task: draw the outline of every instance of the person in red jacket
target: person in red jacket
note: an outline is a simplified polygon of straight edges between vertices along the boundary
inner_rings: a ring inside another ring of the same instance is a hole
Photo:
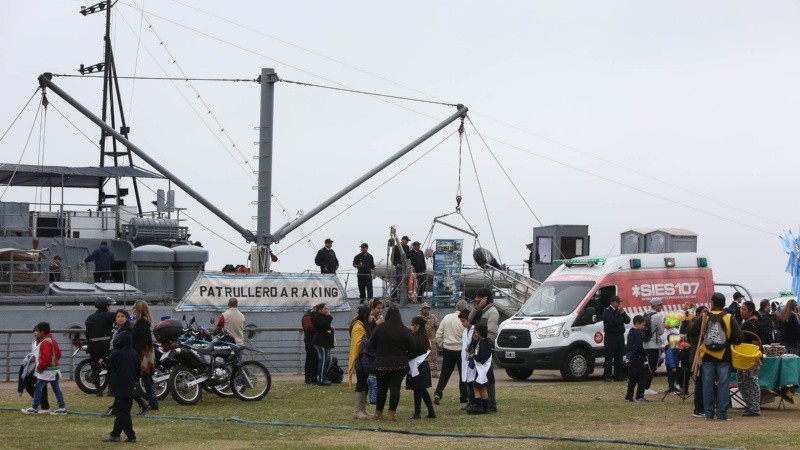
[[[34,327],[33,332],[34,336],[40,343],[36,369],[37,382],[36,382],[33,400],[31,408],[23,409],[22,412],[26,414],[38,414],[38,409],[41,399],[43,387],[48,383],[51,383],[51,388],[55,395],[58,403],[58,408],[50,413],[53,415],[63,415],[67,414],[63,394],[60,388],[59,381],[61,374],[59,368],[59,364],[62,353],[57,342],[50,332],[50,325],[46,322],[41,322]]]

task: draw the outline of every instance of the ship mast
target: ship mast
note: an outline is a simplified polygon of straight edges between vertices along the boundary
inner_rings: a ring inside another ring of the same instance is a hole
[[[109,123],[112,128],[117,129],[117,120],[119,120],[119,131],[124,137],[128,138],[130,130],[126,123],[121,98],[117,73],[110,35],[111,25],[111,10],[115,2],[105,0],[89,7],[81,7],[80,13],[85,16],[101,12],[106,12],[106,22],[104,40],[104,61],[87,67],[83,63],[78,70],[82,75],[103,71],[103,93],[101,121]],[[118,146],[118,142],[106,131],[101,128],[101,136],[99,141],[100,151],[100,168],[109,165],[118,166],[125,163],[126,157],[129,166],[133,166],[132,154],[126,146]],[[106,193],[106,180],[98,180],[98,190],[97,211],[108,208],[116,209],[124,204],[124,198],[128,193],[128,189],[120,186],[119,178],[115,178],[114,193]],[[132,181],[138,213],[142,213],[141,201],[136,178],[132,178]],[[106,202],[113,198],[113,203]]]

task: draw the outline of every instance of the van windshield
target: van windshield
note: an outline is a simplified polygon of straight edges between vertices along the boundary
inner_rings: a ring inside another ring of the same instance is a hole
[[[524,316],[562,316],[572,313],[578,305],[586,296],[595,284],[593,281],[547,281],[541,285],[529,299],[525,303],[517,314]]]

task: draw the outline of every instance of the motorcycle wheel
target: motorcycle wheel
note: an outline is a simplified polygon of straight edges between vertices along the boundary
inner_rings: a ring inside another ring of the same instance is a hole
[[[213,393],[222,398],[230,398],[234,397],[234,393],[231,389],[229,383],[225,383],[223,384],[211,386],[211,389]]]
[[[187,386],[187,384],[193,381],[197,378],[194,372],[190,369],[183,366],[179,366],[173,369],[169,379],[169,389],[172,396],[179,404],[186,405],[192,405],[197,403],[201,397],[201,389],[199,383],[192,386]]]
[[[271,376],[269,371],[262,363],[255,361],[245,361],[240,365],[239,369],[232,374],[232,382],[233,392],[236,397],[243,401],[255,401],[260,400],[266,396],[271,387]]]
[[[90,360],[88,358],[79,362],[74,373],[74,379],[80,390],[88,394],[95,394],[98,390],[92,382],[92,376]],[[107,384],[107,380],[105,374],[100,374],[100,387],[104,390]]]

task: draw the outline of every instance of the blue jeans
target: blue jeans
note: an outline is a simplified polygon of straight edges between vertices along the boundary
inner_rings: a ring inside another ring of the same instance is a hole
[[[159,405],[157,397],[155,393],[154,385],[152,375],[146,374],[142,376],[142,383],[144,386],[145,396],[148,401],[150,409],[158,409]]]
[[[324,382],[328,381],[328,371],[330,366],[331,358],[331,349],[323,346],[314,345],[315,350],[316,349],[318,357],[318,382]]]
[[[703,361],[702,366],[703,398],[705,415],[707,419],[714,418],[716,413],[716,419],[724,419],[728,417],[728,409],[730,405],[729,388],[730,369],[731,367],[730,363],[722,361],[709,362]],[[714,393],[715,381],[717,390],[717,399],[716,411],[714,408]]]
[[[59,409],[65,409],[65,403],[63,394],[60,388],[59,379],[58,375],[55,380],[44,380],[38,379],[35,386],[32,408],[38,410],[41,400],[43,388],[49,382],[52,390],[56,397]]]

